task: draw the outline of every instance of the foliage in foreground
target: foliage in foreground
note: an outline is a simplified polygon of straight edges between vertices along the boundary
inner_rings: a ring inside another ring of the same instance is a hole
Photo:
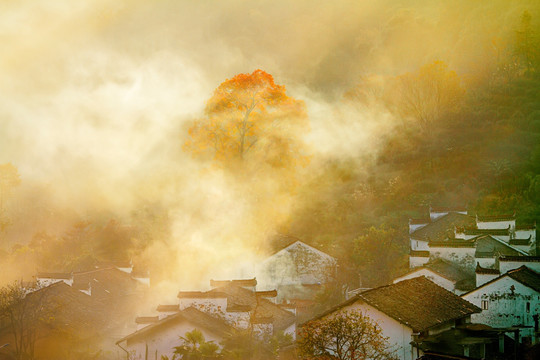
[[[382,333],[382,329],[368,317],[359,311],[341,311],[332,315],[308,322],[303,327],[300,334],[299,347],[301,355],[303,359],[332,359],[349,360],[372,359],[376,360],[393,359],[388,340]]]

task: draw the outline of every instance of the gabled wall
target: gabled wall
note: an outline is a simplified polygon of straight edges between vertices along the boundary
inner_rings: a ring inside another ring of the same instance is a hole
[[[423,276],[449,291],[455,292],[455,283],[450,280],[445,278],[429,269],[421,268],[417,270],[404,275],[393,280],[394,284],[404,280],[410,279],[418,277]]]
[[[478,314],[473,314],[471,318],[473,323],[479,323],[498,328],[502,328],[523,325],[531,327],[521,331],[521,336],[532,336],[534,325],[533,314],[540,314],[540,294],[532,289],[507,276],[503,276],[499,280],[461,296],[466,300],[481,308],[482,308],[482,300],[487,301],[487,309]],[[527,303],[529,303],[530,309],[527,313]]]
[[[413,355],[413,348],[410,342],[413,341],[413,333],[412,329],[402,324],[373,307],[360,301],[354,303],[337,311],[346,311],[351,310],[360,311],[365,315],[369,317],[381,327],[383,335],[388,338],[388,341],[395,356],[402,360],[411,360],[416,359],[416,349]]]
[[[148,359],[161,359],[162,354],[172,359],[174,347],[182,344],[178,336],[183,336],[188,332],[197,329],[201,331],[205,337],[205,341],[213,341],[218,345],[222,338],[199,326],[186,320],[181,319],[172,324],[148,333],[144,334],[137,338],[131,339],[121,345],[125,347],[130,355],[129,360],[146,360],[145,356],[146,352],[146,346],[148,346]]]

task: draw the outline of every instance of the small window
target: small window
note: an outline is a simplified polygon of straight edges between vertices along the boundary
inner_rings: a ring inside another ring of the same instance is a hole
[[[482,310],[488,310],[489,301],[487,300],[482,300],[481,302],[481,306]]]
[[[530,302],[527,302],[526,305],[526,312],[529,313],[530,311]]]

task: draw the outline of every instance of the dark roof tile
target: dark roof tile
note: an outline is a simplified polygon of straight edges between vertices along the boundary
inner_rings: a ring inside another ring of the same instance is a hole
[[[228,280],[210,280],[210,285],[212,288],[229,285],[229,284],[239,286],[245,287],[245,286],[249,287],[253,287],[257,285],[257,281],[255,277],[252,279]]]
[[[538,292],[540,292],[540,274],[532,270],[525,266],[521,266],[520,268],[508,271],[507,273],[509,277],[533,289]]]
[[[501,272],[497,269],[495,269],[485,268],[480,266],[478,262],[475,270],[476,274],[488,274],[499,275],[500,273]]]
[[[394,319],[418,332],[423,331],[448,321],[462,318],[472,314],[481,312],[481,309],[422,276],[385,286],[365,291],[337,306],[319,315],[314,320],[321,318],[344,307],[359,301],[365,302]]]
[[[499,261],[502,262],[513,262],[517,261],[518,262],[540,262],[540,256],[512,256],[504,255],[499,257]]]
[[[440,241],[446,239],[451,231],[453,234],[454,226],[471,226],[475,225],[475,221],[474,217],[454,212],[451,212],[446,215],[442,216],[425,226],[413,232],[410,236],[411,238],[421,240],[427,240]]]
[[[480,258],[493,257],[497,255],[511,255],[513,256],[518,255],[522,255],[520,252],[513,248],[503,241],[498,240],[491,236],[487,235],[487,236],[478,237],[476,240],[476,248],[475,257]]]

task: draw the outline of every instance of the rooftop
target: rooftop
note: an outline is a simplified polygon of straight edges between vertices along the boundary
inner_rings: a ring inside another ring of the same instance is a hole
[[[540,256],[511,256],[505,255],[499,257],[499,261],[502,262],[540,262]]]
[[[473,274],[470,274],[455,264],[449,261],[445,260],[441,258],[437,258],[425,264],[424,267],[429,269],[441,275],[446,278],[454,281],[458,281],[463,280],[469,278]]]
[[[493,283],[504,277],[509,277],[522,284],[529,287],[535,291],[540,292],[540,274],[534,271],[523,265],[520,268],[511,270],[504,274],[483,284],[475,289],[472,290],[467,293],[462,295],[463,296],[467,295]]]
[[[73,278],[73,274],[71,273],[54,273],[38,272],[36,276],[36,278],[56,279],[63,280],[69,280]]]
[[[358,301],[364,302],[403,324],[411,328],[416,332],[420,332],[449,321],[456,320],[481,311],[481,309],[422,276],[366,291],[359,294],[351,299],[324,313],[316,319],[327,315],[343,307]]]
[[[505,229],[480,229],[473,227],[465,227],[458,230],[462,231],[464,234],[469,235],[490,235],[507,236],[511,233],[509,228]]]
[[[444,207],[440,206],[439,207],[435,206],[430,206],[430,211],[431,213],[435,213],[462,212],[467,212],[467,208],[463,206],[448,207]]]
[[[125,337],[117,341],[116,344],[135,338],[143,337],[166,328],[169,326],[186,320],[193,324],[197,325],[219,335],[224,336],[232,332],[233,329],[222,320],[211,316],[192,307],[190,307],[172,315],[164,318],[128,335]]]
[[[252,311],[253,317],[261,317],[263,318],[272,317],[274,329],[285,329],[293,323],[295,322],[295,316],[290,312],[281,308],[276,304],[262,297],[257,297],[256,293],[242,287],[229,284],[229,285],[210,290],[208,293],[223,293],[227,295],[228,311]]]
[[[476,217],[478,222],[491,222],[508,221],[512,221],[516,219],[515,214],[514,212],[514,214],[494,215],[486,215],[482,216],[478,215]]]
[[[495,269],[485,268],[480,266],[478,262],[475,270],[476,274],[488,274],[499,275],[500,273],[501,272],[497,269]]]
[[[177,304],[175,305],[158,305],[156,309],[156,311],[161,312],[170,312],[179,311],[179,305]]]
[[[230,284],[232,285],[253,287],[257,285],[257,281],[255,277],[254,279],[229,280],[215,280],[211,279],[210,281],[210,285],[212,288],[229,285]]]
[[[524,255],[525,253],[518,249],[514,248],[505,242],[493,237],[494,236],[487,235],[476,238],[476,248],[475,257],[478,258],[493,257],[497,255],[510,255],[515,256]]]
[[[442,216],[425,226],[414,231],[410,236],[412,239],[422,240],[441,241],[447,239],[450,232],[453,236],[454,227],[473,226],[475,225],[475,221],[474,217],[455,212],[451,212],[446,215]]]
[[[538,292],[540,292],[540,274],[532,270],[525,266],[521,266],[520,268],[508,271],[507,275],[513,279],[533,289]]]

